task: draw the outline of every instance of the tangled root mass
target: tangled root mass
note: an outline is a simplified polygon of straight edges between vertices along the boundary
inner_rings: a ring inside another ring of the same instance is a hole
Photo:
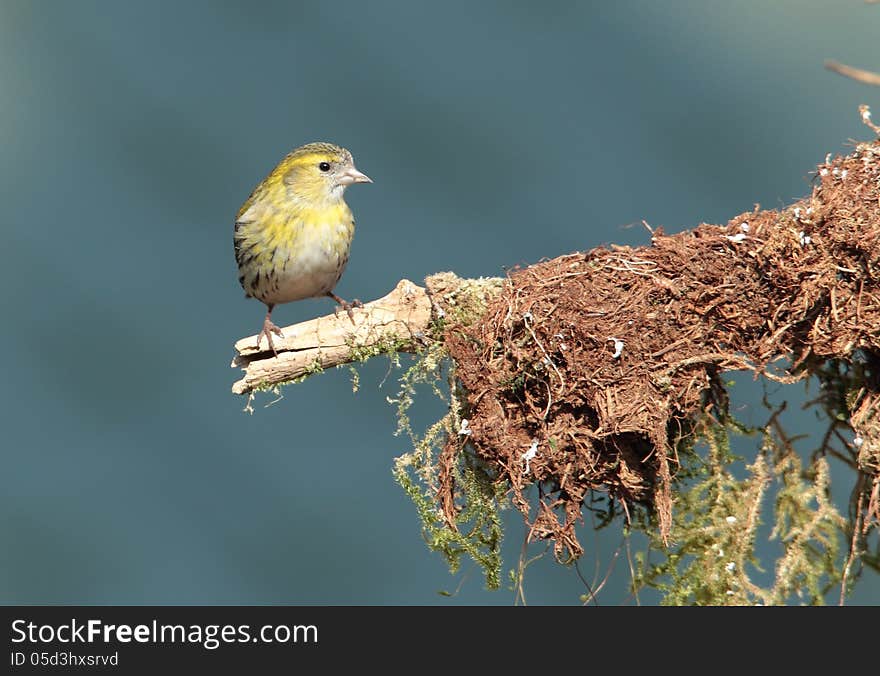
[[[677,444],[691,432],[699,416],[723,410],[727,398],[720,375],[743,370],[788,383],[806,377],[830,359],[860,359],[877,378],[880,349],[880,144],[873,142],[819,166],[812,195],[782,211],[756,209],[732,218],[726,226],[706,225],[672,236],[655,231],[649,248],[613,247],[567,255],[512,272],[503,290],[479,321],[467,327],[450,322],[444,336],[464,392],[463,413],[468,419],[470,435],[448,439],[441,457],[439,499],[448,523],[454,524],[457,507],[453,466],[464,453],[474,453],[498,481],[507,482],[514,503],[522,513],[533,537],[552,539],[558,559],[571,560],[583,552],[574,530],[589,491],[607,493],[624,510],[637,503],[654,511],[663,537],[670,532]],[[880,436],[876,432],[877,389],[869,384],[853,396],[852,423],[865,429],[862,467],[876,479],[880,468]],[[537,511],[524,494],[534,482],[540,486]]]

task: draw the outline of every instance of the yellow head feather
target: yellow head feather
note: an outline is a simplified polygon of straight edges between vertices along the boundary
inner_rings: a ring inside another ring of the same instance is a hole
[[[317,142],[304,145],[290,152],[255,189],[237,214],[240,220],[253,206],[260,210],[268,206],[272,210],[288,208],[294,209],[313,208],[341,202],[346,186],[359,182],[372,182],[355,168],[351,153],[346,149],[330,143]]]

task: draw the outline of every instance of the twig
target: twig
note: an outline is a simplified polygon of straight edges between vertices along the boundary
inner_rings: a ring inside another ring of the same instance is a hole
[[[825,61],[825,68],[844,76],[863,83],[874,86],[880,86],[880,74],[870,71],[849,66],[832,60]]]
[[[880,127],[871,121],[871,111],[868,105],[863,104],[859,106],[859,110],[863,123],[871,129],[876,134],[880,137]]]
[[[860,492],[857,505],[855,521],[853,525],[853,533],[850,545],[849,554],[846,562],[844,568],[841,581],[841,588],[839,601],[839,605],[844,606],[849,575],[855,560],[858,555],[858,549],[862,514],[864,494]]]

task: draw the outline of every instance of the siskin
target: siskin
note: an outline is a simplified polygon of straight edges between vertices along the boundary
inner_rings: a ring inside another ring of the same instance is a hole
[[[334,299],[353,319],[352,308],[360,306],[359,300],[349,303],[333,293],[348,261],[355,224],[352,212],[344,200],[343,193],[348,186],[357,183],[372,183],[371,179],[356,169],[350,151],[329,143],[309,143],[290,152],[254,190],[238,212],[234,229],[234,247],[240,282],[247,296],[263,301],[267,308],[262,330],[257,337],[257,350],[264,335],[270,349],[275,352],[272,335],[283,336],[282,331],[270,320],[274,305],[309,298],[326,296]]]

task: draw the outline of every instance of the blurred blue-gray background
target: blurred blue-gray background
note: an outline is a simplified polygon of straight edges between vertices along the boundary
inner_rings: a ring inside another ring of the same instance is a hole
[[[0,406],[2,437],[0,484],[0,603],[225,603],[442,604],[514,602],[511,590],[488,592],[472,563],[455,578],[423,544],[414,508],[390,476],[394,457],[408,450],[386,398],[396,392],[386,359],[365,365],[357,395],[344,369],[284,389],[282,401],[260,397],[251,416],[230,392],[232,343],[258,330],[264,309],[241,294],[232,253],[232,219],[252,188],[290,148],[315,139],[345,144],[376,184],[347,192],[359,223],[350,264],[337,290],[343,297],[377,298],[401,280],[450,269],[464,276],[497,275],[506,267],[608,243],[647,244],[641,218],[670,232],[726,219],[755,205],[777,207],[807,193],[813,165],[868,133],[858,120],[858,103],[880,104],[880,92],[824,71],[825,58],[878,69],[880,10],[855,0],[538,2],[116,2],[3,0],[0,4],[0,190],[3,237],[1,349],[6,356]],[[529,569],[525,593],[530,603],[576,603],[584,587],[574,570],[555,566],[549,556]],[[594,536],[585,530],[584,574],[604,573],[621,541],[618,528]],[[315,300],[279,307],[274,318],[282,326],[332,311],[331,301]],[[598,600],[603,604],[632,603],[622,555]],[[514,568],[522,540],[521,519],[510,514],[504,568]],[[880,603],[880,582],[868,574],[852,602]],[[413,422],[423,424],[441,411],[426,405]]]

